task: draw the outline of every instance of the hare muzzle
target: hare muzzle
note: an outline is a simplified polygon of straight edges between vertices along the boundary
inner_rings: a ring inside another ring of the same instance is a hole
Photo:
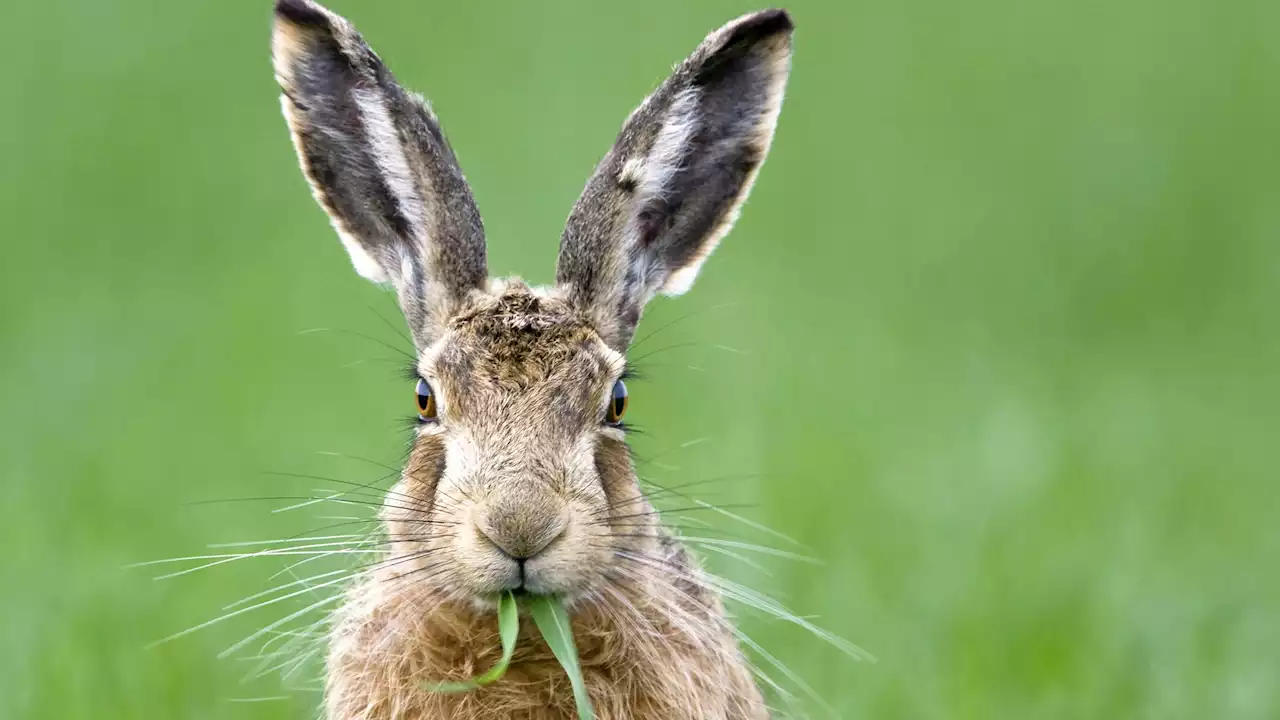
[[[526,590],[537,593],[548,593],[560,585],[555,578],[557,543],[564,535],[569,523],[569,511],[563,504],[547,494],[522,492],[506,494],[477,509],[474,516],[475,551],[483,556],[501,578],[502,586],[497,590]]]

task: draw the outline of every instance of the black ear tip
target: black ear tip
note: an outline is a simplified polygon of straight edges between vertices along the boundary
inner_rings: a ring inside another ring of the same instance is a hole
[[[740,17],[723,27],[708,39],[716,38],[714,54],[735,54],[763,42],[789,35],[795,27],[787,10],[774,8],[760,11]]]
[[[794,30],[795,26],[790,14],[786,9],[778,8],[763,11],[762,13],[765,17],[764,23],[770,27],[770,32],[789,32]]]
[[[795,27],[790,15],[785,9],[777,8],[772,8],[752,14],[743,19],[735,34],[753,36],[757,38],[761,38],[783,33],[790,33]]]
[[[329,17],[323,8],[310,0],[277,0],[275,7],[275,13],[278,18],[302,27],[314,27],[329,28]]]

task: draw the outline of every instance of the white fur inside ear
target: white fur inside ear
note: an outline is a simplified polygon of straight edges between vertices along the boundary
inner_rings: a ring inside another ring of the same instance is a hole
[[[354,268],[359,275],[373,282],[381,284],[389,282],[390,278],[380,263],[376,260],[350,235],[346,232],[337,220],[333,219],[332,224],[342,243],[347,250]]]
[[[690,87],[679,92],[672,98],[663,123],[648,153],[644,156],[626,159],[620,174],[620,180],[636,185],[634,208],[644,207],[650,199],[662,197],[669,193],[672,179],[682,168],[689,154],[691,139],[699,127],[698,106],[700,95],[696,88]],[[634,216],[630,219],[630,229],[627,234],[627,244],[634,247],[639,241],[636,225],[638,218]],[[645,302],[658,288],[651,284],[643,290]],[[697,275],[695,266],[687,284],[692,284],[692,275]],[[641,270],[641,277],[648,276],[647,270]],[[669,277],[663,288],[671,284]]]
[[[619,175],[619,182],[621,185],[639,187],[645,176],[645,158],[641,157],[633,157],[626,160]]]
[[[300,139],[298,129],[299,123],[296,117],[297,111],[287,94],[282,94],[280,98],[282,111],[291,134],[300,164],[309,183],[313,196],[329,216],[331,224],[347,251],[357,273],[370,281],[381,284],[389,281],[390,277],[381,264],[367,252],[350,232],[333,209],[321,188],[314,178]]]
[[[690,140],[698,126],[697,109],[699,98],[698,89],[690,87],[679,92],[672,100],[662,127],[647,156],[639,161],[639,165],[630,167],[631,172],[639,176],[637,186],[639,196],[643,198],[659,197],[667,190],[670,180],[681,168],[690,149]],[[624,165],[624,175],[628,170],[628,166]]]
[[[677,270],[669,275],[666,281],[660,289],[661,293],[668,296],[675,296],[682,295],[689,291],[693,285],[703,263],[708,255],[698,259],[691,264]]]
[[[389,190],[396,199],[399,211],[408,223],[414,236],[423,241],[425,203],[421,195],[405,154],[398,132],[381,95],[370,90],[356,89],[351,92],[356,102],[373,158]]]

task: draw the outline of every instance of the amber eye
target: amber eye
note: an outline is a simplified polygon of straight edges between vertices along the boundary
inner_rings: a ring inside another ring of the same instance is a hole
[[[624,415],[628,405],[628,394],[626,386],[622,380],[618,380],[613,387],[607,412],[607,421],[614,424],[619,423]]]
[[[435,420],[437,413],[437,405],[435,395],[429,384],[424,379],[419,379],[416,386],[416,401],[417,407],[420,417],[424,420]]]

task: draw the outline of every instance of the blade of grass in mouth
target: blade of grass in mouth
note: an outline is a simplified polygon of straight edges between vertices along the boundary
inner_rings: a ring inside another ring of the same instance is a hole
[[[553,596],[533,596],[527,600],[527,606],[537,627],[555,656],[569,676],[580,720],[594,720],[594,711],[586,690],[568,615],[560,599]]]
[[[542,636],[569,677],[578,714],[580,720],[594,720],[594,710],[586,691],[568,614],[559,598],[552,596],[522,596],[521,602],[527,608]],[[454,682],[424,683],[423,687],[430,692],[449,693],[469,692],[497,681],[505,675],[514,653],[519,626],[519,619],[516,596],[509,591],[500,596],[498,614],[500,639],[503,652],[501,659],[487,672],[466,681]]]

